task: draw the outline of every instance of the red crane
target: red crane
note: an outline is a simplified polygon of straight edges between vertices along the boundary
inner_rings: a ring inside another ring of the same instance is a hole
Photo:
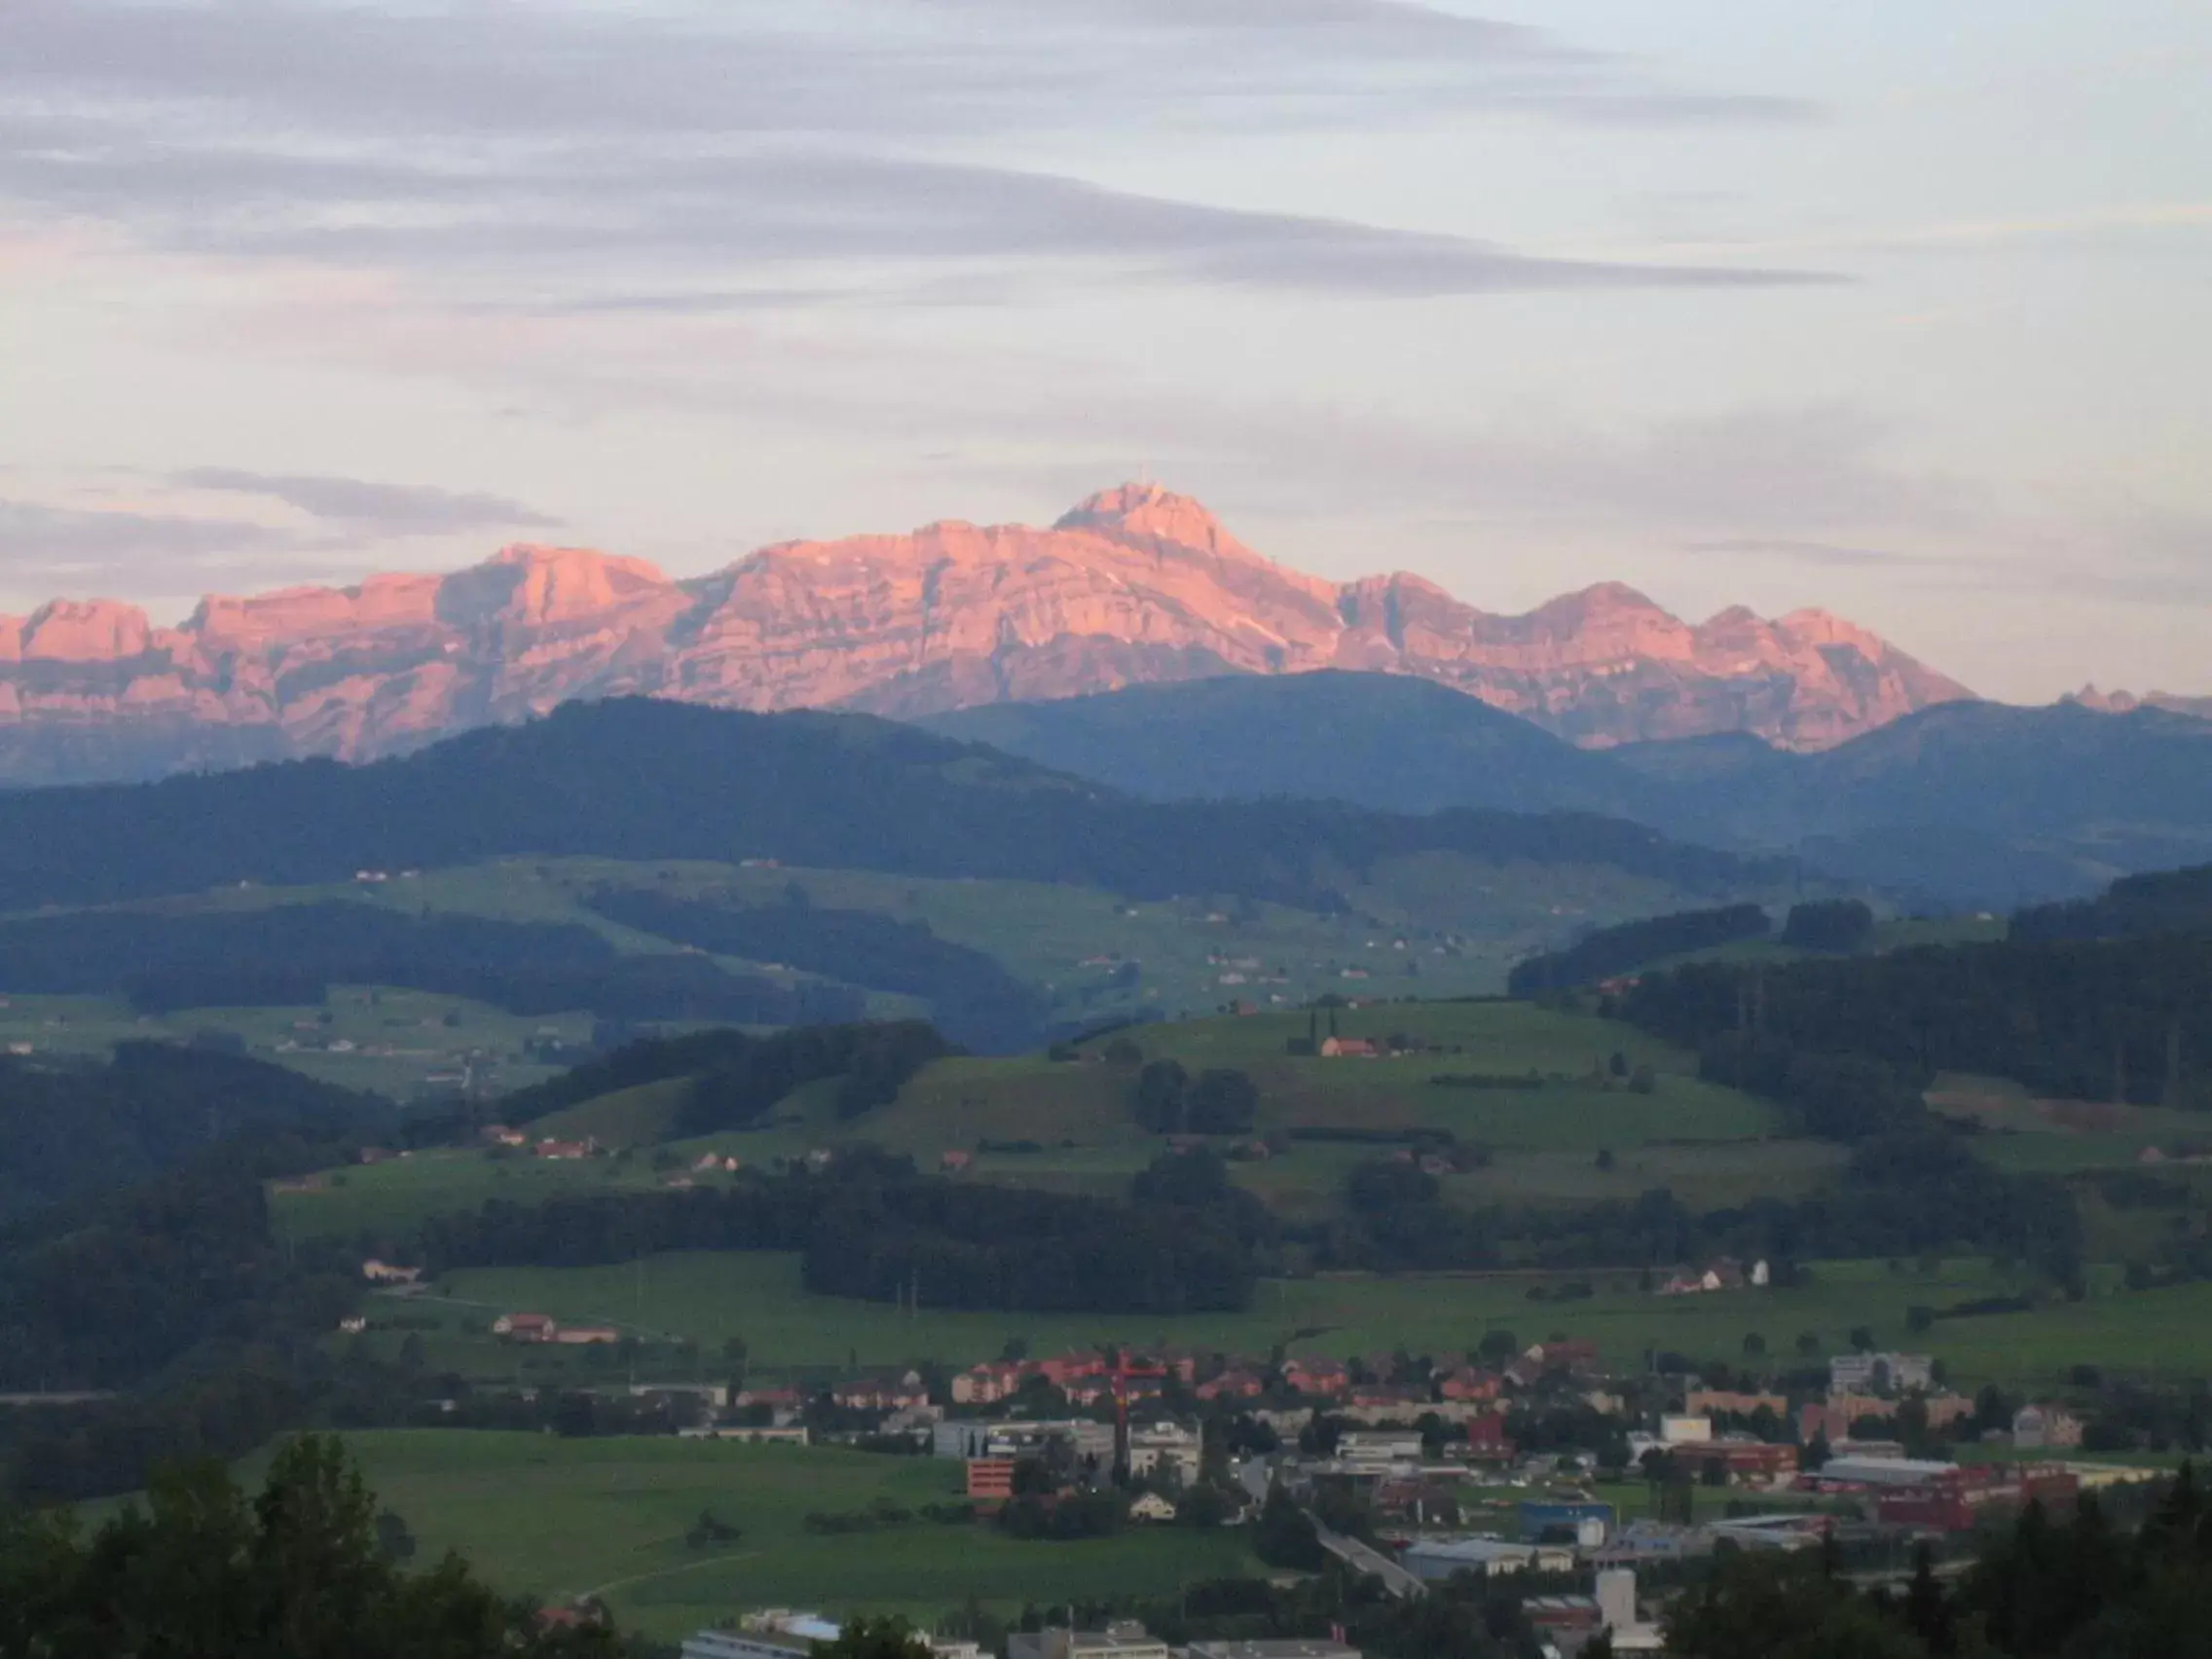
[[[1116,1350],[1113,1366],[1106,1373],[1111,1382],[1116,1418],[1115,1471],[1117,1479],[1125,1479],[1128,1471],[1129,1457],[1128,1382],[1132,1378],[1164,1379],[1168,1369],[1159,1362],[1147,1360],[1133,1362],[1128,1350]]]

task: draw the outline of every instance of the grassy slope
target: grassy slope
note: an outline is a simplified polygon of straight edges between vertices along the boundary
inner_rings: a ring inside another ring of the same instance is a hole
[[[944,1460],[884,1457],[828,1448],[754,1447],[659,1439],[567,1440],[526,1434],[402,1430],[348,1437],[379,1499],[407,1519],[426,1559],[459,1548],[495,1585],[551,1600],[596,1591],[606,1598],[622,1626],[670,1642],[750,1607],[802,1606],[836,1614],[903,1612],[926,1619],[956,1609],[971,1595],[1011,1607],[1110,1594],[1171,1594],[1185,1581],[1249,1569],[1235,1532],[1132,1532],[1113,1540],[1069,1545],[1019,1542],[984,1529],[922,1524],[858,1537],[825,1538],[805,1533],[800,1519],[810,1511],[861,1511],[882,1498],[909,1508],[957,1499],[957,1464]],[[693,1552],[683,1534],[705,1509],[743,1530],[738,1543]]]
[[[1112,1341],[1265,1355],[1273,1346],[1339,1357],[1407,1348],[1439,1356],[1463,1354],[1500,1327],[1526,1342],[1565,1333],[1596,1339],[1614,1364],[1633,1368],[1653,1347],[1703,1357],[1741,1358],[1745,1336],[1757,1332],[1778,1363],[1791,1363],[1798,1336],[1813,1332],[1823,1354],[1846,1348],[1854,1327],[1871,1326],[1879,1345],[1931,1351],[1946,1359],[1962,1386],[1995,1379],[2015,1385],[2061,1382],[2076,1363],[2192,1376],[2207,1373],[2200,1320],[2212,1311],[2212,1285],[2140,1293],[2117,1292],[2105,1274],[2083,1304],[2052,1304],[2023,1314],[1941,1321],[1925,1336],[1907,1331],[1906,1310],[2023,1291],[2029,1282],[1972,1258],[1891,1271],[1885,1263],[1819,1264],[1812,1283],[1795,1289],[1671,1299],[1640,1291],[1632,1274],[1592,1274],[1593,1298],[1564,1303],[1530,1301],[1528,1289],[1567,1275],[1444,1275],[1388,1279],[1354,1276],[1267,1283],[1249,1312],[1187,1317],[922,1312],[918,1319],[884,1306],[811,1297],[800,1287],[795,1257],[697,1253],[587,1270],[488,1270],[452,1275],[454,1301],[414,1304],[407,1311],[455,1320],[454,1335],[429,1342],[430,1357],[483,1375],[540,1380],[584,1374],[585,1359],[496,1346],[458,1328],[506,1310],[542,1311],[579,1322],[612,1321],[700,1344],[705,1361],[647,1356],[671,1375],[717,1374],[721,1344],[742,1335],[756,1370],[838,1375],[850,1364],[888,1365],[931,1358],[959,1365],[996,1356],[1010,1338],[1024,1338],[1038,1353]]]
[[[491,1088],[521,1088],[556,1075],[560,1067],[544,1065],[524,1052],[527,1042],[543,1035],[580,1046],[589,1040],[593,1020],[581,1014],[524,1017],[464,999],[406,989],[336,986],[324,1007],[190,1010],[162,1019],[137,1016],[118,999],[13,996],[0,1003],[0,1044],[29,1043],[37,1053],[102,1056],[124,1040],[188,1038],[201,1031],[225,1031],[242,1038],[255,1057],[286,1065],[319,1081],[403,1099],[428,1078],[472,1065]],[[283,1046],[334,1042],[353,1043],[351,1052]]]
[[[669,941],[605,921],[583,903],[596,887],[628,884],[682,898],[713,891],[756,903],[779,903],[794,883],[822,906],[869,910],[929,926],[945,940],[992,954],[1016,977],[1046,987],[1061,1019],[1083,1024],[1134,1014],[1203,1014],[1234,999],[1296,1005],[1328,990],[1456,995],[1496,991],[1511,961],[1574,930],[1668,909],[1678,897],[1664,885],[1604,868],[1485,866],[1451,854],[1385,860],[1361,883],[1346,873],[1345,890],[1358,917],[1325,917],[1270,904],[1214,904],[1204,899],[1129,904],[1104,890],[1023,882],[925,879],[866,872],[697,863],[518,858],[414,874],[383,884],[230,888],[132,906],[165,913],[257,910],[283,904],[338,901],[525,922],[586,925],[625,951],[666,951]],[[327,1080],[400,1095],[471,1053],[498,1067],[500,1087],[516,1087],[546,1074],[521,1056],[521,1042],[544,1025],[579,1036],[588,1019],[523,1020],[453,1000],[415,996],[433,1018],[456,1007],[466,1012],[469,1041],[395,1042],[383,1024],[332,1034],[400,1051],[380,1056],[275,1052],[293,1023],[318,1010],[192,1011],[149,1023],[116,1002],[24,998],[0,1011],[0,1042],[29,1041],[61,1051],[100,1051],[129,1036],[185,1035],[207,1028],[238,1032],[259,1052]],[[886,1017],[927,1012],[911,999],[875,993],[869,1012]],[[793,981],[810,977],[777,966],[723,958],[730,967]],[[1115,980],[1121,962],[1139,965],[1133,985]]]
[[[1302,1014],[1151,1024],[1130,1033],[1149,1057],[1174,1057],[1194,1072],[1220,1065],[1247,1069],[1262,1088],[1261,1130],[1314,1124],[1385,1128],[1438,1127],[1497,1150],[1493,1168],[1452,1180],[1470,1201],[1584,1201],[1670,1184],[1688,1200],[1725,1203],[1761,1191],[1803,1190],[1837,1161],[1831,1148],[1768,1138],[1782,1127],[1775,1112],[1749,1097],[1697,1081],[1692,1056],[1605,1021],[1508,1003],[1428,1003],[1340,1011],[1345,1035],[1410,1034],[1458,1052],[1383,1061],[1288,1057],[1283,1043],[1308,1029]],[[790,1126],[678,1143],[686,1155],[708,1145],[756,1165],[846,1140],[867,1139],[934,1167],[943,1151],[990,1142],[1038,1142],[1039,1154],[982,1154],[976,1177],[1064,1190],[1117,1191],[1161,1148],[1128,1117],[1132,1073],[1117,1066],[1025,1059],[953,1059],[927,1068],[893,1105],[848,1123],[835,1118],[827,1090],[801,1091],[777,1114],[801,1120]],[[629,1164],[550,1165],[472,1152],[422,1154],[401,1162],[347,1172],[343,1187],[278,1198],[278,1212],[300,1235],[407,1229],[428,1214],[585,1185],[651,1186],[660,1179],[642,1156]],[[1374,1149],[1303,1141],[1272,1163],[1239,1165],[1237,1177],[1292,1211],[1326,1207],[1349,1166]],[[590,1101],[551,1119],[546,1133],[594,1134],[609,1146],[646,1146],[667,1133],[682,1096],[680,1083]],[[1574,1076],[1531,1093],[1441,1088],[1428,1081],[1440,1072],[1530,1072]],[[1660,1074],[1650,1096],[1586,1081],[1617,1050]],[[1600,1148],[1616,1153],[1614,1171],[1594,1169]]]

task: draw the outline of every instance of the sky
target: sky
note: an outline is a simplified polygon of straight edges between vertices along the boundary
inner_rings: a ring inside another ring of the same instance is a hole
[[[1325,576],[1410,569],[1486,609],[1516,611],[1598,580],[1626,580],[1684,615],[1818,606],[1854,617],[1988,695],[2037,702],[2083,684],[2212,693],[2212,9],[2189,0],[718,0],[694,3],[6,0],[0,7],[0,611],[60,596],[127,598],[175,619],[201,595],[463,566],[515,539],[595,546],[698,575],[771,541],[965,520],[1048,522],[1090,491],[1141,476],[1200,498],[1260,551]]]

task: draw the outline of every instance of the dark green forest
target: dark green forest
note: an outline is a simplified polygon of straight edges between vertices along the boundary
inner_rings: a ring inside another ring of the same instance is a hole
[[[2106,893],[2092,900],[2026,908],[2012,916],[2009,937],[2017,941],[2120,940],[2178,933],[2212,934],[2212,865],[2131,876],[2117,880]]]
[[[985,953],[940,939],[923,923],[902,922],[884,914],[816,905],[795,886],[785,903],[754,906],[713,897],[692,902],[640,889],[606,888],[593,895],[590,907],[611,920],[714,953],[784,965],[852,984],[929,1000],[933,1019],[953,1042],[983,1052],[1012,1052],[1039,1045],[1047,1038],[1051,1006],[1035,989],[1015,979]]]
[[[1647,918],[1596,930],[1566,949],[1530,957],[1516,965],[1509,976],[1508,993],[1519,998],[1585,985],[1636,971],[1655,961],[1740,941],[1769,938],[1774,928],[1770,917],[1760,905],[1746,903]]]
[[[734,974],[700,955],[620,953],[599,934],[579,924],[522,923],[468,915],[412,915],[368,903],[340,901],[241,911],[173,912],[99,911],[30,916],[0,923],[0,989],[20,994],[123,995],[141,1013],[164,1014],[193,1008],[314,1006],[334,984],[387,985],[462,996],[525,1015],[585,1010],[608,1020],[702,1020],[765,1024],[794,1024],[858,1016],[865,998],[845,986],[785,985],[764,976]]]
[[[978,748],[866,717],[803,712],[762,716],[639,699],[567,706],[529,725],[474,731],[413,756],[357,768],[316,760],[149,784],[0,793],[0,909],[110,903],[253,882],[285,886],[350,879],[357,870],[445,867],[517,854],[723,861],[761,857],[798,866],[1088,884],[1141,898],[1208,893],[1336,908],[1341,876],[1394,855],[1449,850],[1494,862],[1609,866],[1689,889],[1714,892],[1781,876],[1784,866],[1683,845],[1640,826],[1592,816],[1454,811],[1427,817],[1393,816],[1321,801],[1150,804]]]
[[[288,1139],[322,1146],[388,1136],[397,1117],[389,1103],[312,1081],[288,1069],[211,1050],[155,1043],[127,1043],[106,1063],[0,1057],[0,1222],[93,1193],[131,1185],[199,1157],[212,1146],[240,1135],[279,1142]]]
[[[2006,1077],[2052,1096],[2212,1107],[2212,934],[2162,934],[2118,940],[2011,942],[1919,948],[1876,957],[1802,961],[1779,967],[1696,963],[1645,977],[1619,997],[1618,1013],[1641,1028],[1706,1051],[1708,1075],[1786,1097],[1807,1092],[1769,1080],[1850,1065],[1865,1074],[1867,1112],[1880,1112],[1882,1095],[1914,1094],[1939,1071]],[[1812,1132],[1850,1137],[1832,1114]],[[1887,1091],[1872,1085],[1870,1068],[1889,1071]]]
[[[506,1123],[527,1124],[566,1108],[622,1090],[672,1080],[692,1081],[678,1118],[677,1133],[688,1136],[752,1126],[795,1088],[814,1082],[839,1079],[839,1114],[849,1118],[889,1102],[926,1063],[960,1051],[926,1021],[897,1021],[797,1028],[764,1035],[724,1029],[635,1041],[548,1081],[505,1096],[498,1109]]]

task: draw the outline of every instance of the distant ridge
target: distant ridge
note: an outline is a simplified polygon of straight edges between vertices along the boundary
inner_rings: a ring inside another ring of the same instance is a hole
[[[2094,891],[2117,874],[2212,860],[2212,722],[2155,708],[2104,715],[2072,703],[2033,709],[1972,701],[1936,705],[1824,752],[1791,755],[1738,732],[1588,752],[1463,696],[1402,676],[1322,673],[1292,678],[1240,677],[933,716],[930,727],[1157,799],[1309,796],[1408,813],[1462,808],[1589,811],[1654,825],[1674,836],[1709,845],[1798,851],[1811,868],[1890,891],[1910,903],[1996,909]]]
[[[768,546],[714,576],[678,582],[644,562],[579,549],[518,545],[451,575],[379,575],[348,589],[303,588],[246,598],[211,597],[174,630],[114,601],[55,601],[23,617],[0,617],[0,784],[132,779],[315,755],[359,760],[402,753],[474,726],[517,721],[574,699],[641,694],[729,709],[850,708],[903,718],[1232,674],[1273,676],[1335,668],[1414,676],[1469,694],[1585,749],[1720,733],[1747,733],[1788,750],[1827,748],[1920,709],[1969,696],[1965,688],[1851,623],[1813,609],[1768,621],[1739,608],[1690,625],[1621,584],[1602,584],[1515,617],[1484,613],[1410,573],[1374,575],[1341,585],[1276,566],[1236,539],[1198,502],[1147,484],[1093,495],[1047,529],[940,522],[910,534]]]

